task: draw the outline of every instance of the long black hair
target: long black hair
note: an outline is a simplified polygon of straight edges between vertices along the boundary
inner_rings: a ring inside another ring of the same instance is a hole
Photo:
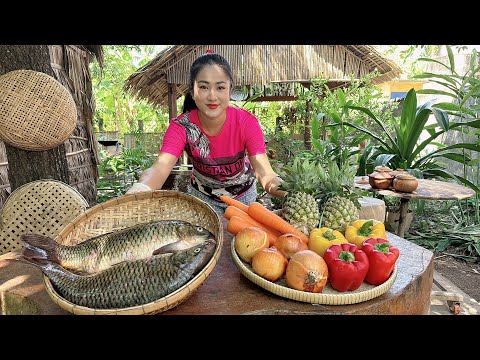
[[[182,112],[183,113],[190,111],[197,108],[196,104],[193,98],[193,92],[195,80],[199,72],[207,65],[217,65],[222,68],[225,73],[229,78],[231,82],[231,89],[233,86],[233,77],[232,70],[230,65],[224,57],[218,54],[214,53],[205,53],[198,57],[192,64],[190,69],[189,84],[189,88],[184,100]]]

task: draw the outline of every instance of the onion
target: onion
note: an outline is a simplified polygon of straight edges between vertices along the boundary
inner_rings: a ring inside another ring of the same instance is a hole
[[[279,236],[276,242],[276,247],[280,253],[281,253],[288,259],[290,259],[292,255],[299,251],[308,249],[308,245],[298,236],[293,234],[284,234]]]
[[[258,228],[254,227],[247,227],[238,232],[235,237],[234,243],[235,249],[238,255],[242,260],[246,262],[251,263],[253,257],[259,249],[268,248],[269,242],[266,232]]]
[[[287,265],[288,261],[285,256],[280,253],[275,247],[261,249],[255,253],[252,259],[252,267],[254,272],[258,275],[270,281],[274,282],[281,278],[285,272]]]
[[[324,259],[319,255],[311,250],[303,250],[294,254],[289,261],[286,270],[286,282],[288,287],[302,291],[317,293],[322,292],[326,284],[328,276],[328,268]]]

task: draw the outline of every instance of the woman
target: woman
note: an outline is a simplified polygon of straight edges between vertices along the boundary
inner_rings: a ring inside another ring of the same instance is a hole
[[[273,170],[266,154],[264,136],[257,118],[246,110],[229,105],[230,93],[233,86],[233,77],[230,65],[221,55],[209,52],[198,57],[192,64],[190,71],[189,90],[185,97],[182,115],[172,120],[165,134],[158,158],[151,168],[147,169],[127,193],[131,193],[161,188],[184,150],[185,150],[193,166],[191,182],[187,192],[207,202],[217,211],[222,213],[226,206],[218,197],[225,195],[248,205],[257,199],[256,180],[272,196],[283,197],[285,192],[277,189],[282,181]]]

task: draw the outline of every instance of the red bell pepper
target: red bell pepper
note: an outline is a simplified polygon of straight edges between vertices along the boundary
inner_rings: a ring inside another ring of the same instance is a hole
[[[359,288],[364,280],[369,268],[369,263],[367,255],[355,245],[350,243],[344,243],[340,244],[333,244],[324,252],[324,259],[327,265],[330,283],[335,290],[342,292],[355,290]]]
[[[388,242],[388,240],[381,238],[369,238],[363,242],[361,249],[367,254],[369,260],[370,266],[365,278],[366,282],[373,285],[378,285],[384,283],[390,276],[393,271],[396,262],[400,254],[399,249]]]

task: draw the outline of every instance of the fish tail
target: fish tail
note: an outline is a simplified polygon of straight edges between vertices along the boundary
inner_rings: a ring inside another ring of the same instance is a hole
[[[16,259],[17,260],[21,262],[30,264],[40,267],[38,268],[42,268],[49,263],[48,260],[44,259],[33,258],[27,257],[26,256],[22,254],[21,256]]]
[[[51,261],[56,263],[60,263],[58,256],[58,244],[51,238],[46,236],[35,234],[25,234],[21,236],[24,243],[24,246],[22,254],[24,258],[40,262],[40,260],[46,260]]]

